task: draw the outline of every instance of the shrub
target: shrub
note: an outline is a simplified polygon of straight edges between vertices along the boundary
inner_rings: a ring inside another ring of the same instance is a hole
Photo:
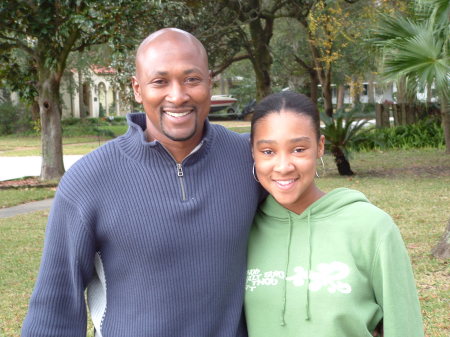
[[[0,135],[6,135],[10,134],[19,133],[29,132],[33,130],[33,122],[31,118],[31,114],[25,106],[21,105],[15,105],[11,103],[8,102],[0,104]]]
[[[80,123],[72,125],[64,126],[62,130],[63,130],[63,136],[68,137],[73,137],[89,135],[94,136],[104,136],[112,138],[116,136],[113,131],[106,129],[102,129],[100,125],[93,124],[89,122]]]
[[[364,139],[360,142],[356,144],[352,144],[352,149],[357,151],[361,150],[384,149],[408,149],[428,147],[438,148],[444,146],[444,136],[443,129],[437,119],[433,118],[429,118],[420,121],[414,124],[398,126],[390,128],[374,129],[364,135]]]
[[[61,123],[62,127],[74,125],[79,124],[81,120],[78,118],[72,117],[68,117],[70,118],[65,118],[61,120]]]

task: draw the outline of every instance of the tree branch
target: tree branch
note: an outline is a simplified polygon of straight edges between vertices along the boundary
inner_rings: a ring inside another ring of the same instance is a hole
[[[212,77],[213,77],[221,73],[235,62],[237,62],[245,59],[249,59],[250,57],[250,55],[246,54],[244,55],[239,55],[227,60],[218,67],[218,68],[213,71],[212,72]]]
[[[298,63],[309,72],[315,72],[315,71],[314,67],[309,66],[308,64],[296,55],[294,54],[295,61]]]
[[[63,49],[59,55],[57,62],[57,71],[58,81],[62,77],[65,67],[68,56],[71,51],[72,47],[73,46],[80,35],[80,31],[77,27],[77,29],[73,30],[66,40]]]
[[[23,50],[31,56],[34,57],[34,50],[26,45],[24,42],[18,39],[12,38],[4,35],[0,33],[0,39],[3,39],[8,41],[12,41],[11,45],[15,46]]]

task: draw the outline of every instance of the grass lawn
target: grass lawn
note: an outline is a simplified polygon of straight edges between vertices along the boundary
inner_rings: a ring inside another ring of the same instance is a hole
[[[41,140],[39,136],[0,136],[0,156],[37,156],[41,155]],[[88,153],[96,148],[110,139],[103,136],[99,137],[93,136],[78,136],[76,137],[63,137],[63,151],[65,155],[76,155]]]
[[[9,189],[0,189],[0,208],[9,207],[27,202],[41,200],[53,197],[56,189],[51,187],[45,188],[31,188]]]
[[[9,135],[7,136],[0,136],[0,156],[37,156],[41,155],[41,141],[40,136],[36,135],[25,136]],[[85,154],[93,150],[102,144],[110,140],[110,137],[104,135],[94,136],[91,135],[87,136],[63,136],[63,153],[66,155],[80,155]],[[249,122],[241,121],[218,121],[213,123],[221,124],[236,132],[250,132]],[[111,125],[107,126],[101,126],[100,129],[112,132],[117,136],[121,135],[127,131],[127,125]]]
[[[448,311],[450,304],[450,261],[437,260],[430,255],[430,251],[439,239],[450,216],[450,156],[444,154],[442,150],[430,149],[417,150],[356,153],[351,161],[352,169],[358,174],[350,178],[339,177],[331,156],[325,156],[326,171],[319,169],[320,178],[316,182],[325,192],[337,187],[347,187],[360,190],[375,204],[389,213],[400,228],[412,261],[422,308],[427,337],[446,337],[450,335],[450,323]],[[43,243],[45,225],[48,213],[43,211],[0,220],[0,336],[8,337],[19,336],[21,323],[26,313],[28,302],[38,270]],[[34,191],[25,191],[31,195]]]

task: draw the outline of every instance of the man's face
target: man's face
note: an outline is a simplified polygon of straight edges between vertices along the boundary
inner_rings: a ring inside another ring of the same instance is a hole
[[[189,41],[161,36],[144,47],[137,60],[136,75],[133,79],[133,86],[136,102],[142,103],[147,117],[147,135],[164,143],[171,142],[199,142],[202,135],[204,122],[208,115],[210,109],[211,81],[207,63],[206,55],[201,52],[197,45]]]

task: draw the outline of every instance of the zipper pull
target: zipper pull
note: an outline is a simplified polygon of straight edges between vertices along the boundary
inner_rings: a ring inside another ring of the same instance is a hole
[[[178,163],[177,164],[177,174],[179,177],[183,177],[183,172],[182,165]]]

